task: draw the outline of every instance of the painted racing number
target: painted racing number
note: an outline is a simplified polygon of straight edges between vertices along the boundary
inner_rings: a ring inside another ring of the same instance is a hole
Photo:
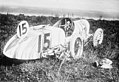
[[[26,36],[29,29],[29,26],[27,21],[21,21],[18,25],[17,30],[17,34],[20,39],[22,36]]]
[[[47,50],[50,46],[50,33],[46,33],[48,34],[44,34],[44,43],[43,50]]]
[[[38,53],[40,53],[42,50],[43,49],[43,51],[48,49],[50,46],[51,42],[50,42],[50,33],[46,33],[42,35],[39,35],[39,39],[38,39]],[[41,39],[41,38],[43,38]],[[43,40],[42,40],[43,39]],[[42,44],[43,43],[43,44]]]

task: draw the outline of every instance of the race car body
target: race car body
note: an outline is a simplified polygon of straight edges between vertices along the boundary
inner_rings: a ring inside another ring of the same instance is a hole
[[[41,52],[45,52],[45,50],[50,49],[48,48],[54,47],[61,44],[62,45],[64,45],[65,41],[65,34],[63,30],[59,28],[55,28],[50,26],[39,26],[38,28],[38,25],[36,29],[36,27],[33,27],[29,28],[29,30],[26,36],[23,35],[23,36],[18,37],[18,34],[15,34],[7,43],[4,49],[4,53],[7,57],[19,59],[23,59],[25,60],[32,59],[36,59],[40,58],[41,54],[40,56]]]
[[[59,20],[56,24],[55,22],[54,27],[58,27],[63,29],[65,32],[66,37],[75,36],[76,34],[80,35],[83,39],[84,41],[92,35],[90,33],[89,35],[90,25],[88,21],[84,19],[72,21],[72,20],[68,18],[63,18],[65,19]]]
[[[85,19],[73,21],[71,19],[67,18],[63,18],[57,22],[52,26],[46,25],[41,25],[29,27],[28,23],[27,21],[23,21],[18,24],[17,30],[17,34],[14,35],[6,44],[3,51],[4,55],[5,55],[10,58],[12,58],[26,60],[38,59],[42,57],[46,57],[46,56],[51,54],[52,53],[56,53],[52,55],[54,55],[58,54],[58,55],[61,55],[62,51],[64,53],[68,51],[70,55],[71,56],[75,59],[77,59],[81,57],[83,52],[83,48],[84,44],[90,36],[93,36],[93,34],[89,34],[90,26],[89,22],[86,20]],[[102,43],[103,37],[103,30],[100,28],[99,30],[98,28],[94,34],[94,38],[93,40],[94,46],[98,46],[97,45]],[[57,53],[61,53],[59,54]]]

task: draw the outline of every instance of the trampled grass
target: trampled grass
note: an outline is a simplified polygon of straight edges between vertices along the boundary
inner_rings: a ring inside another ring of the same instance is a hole
[[[61,61],[57,59],[53,59],[51,58],[39,60],[26,62],[22,64],[15,66],[6,66],[8,67],[2,66],[0,68],[0,76],[1,74],[0,80],[3,81],[22,81],[20,82],[26,81],[24,82],[30,81],[34,81],[39,82],[37,81],[44,82],[117,82],[119,81],[118,74],[119,71],[115,64],[112,69],[107,69],[97,68],[93,66],[92,62],[98,59],[95,55],[97,54],[92,54],[88,53],[84,55],[88,55],[90,56],[86,56],[77,60],[65,61],[62,65],[60,70],[59,72],[59,67],[61,63]]]

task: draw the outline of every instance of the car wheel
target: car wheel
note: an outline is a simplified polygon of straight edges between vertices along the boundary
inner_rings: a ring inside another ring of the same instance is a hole
[[[83,42],[82,38],[78,35],[78,36],[73,37],[70,43],[70,47],[71,55],[74,59],[78,59],[82,56],[83,50]]]
[[[93,46],[97,46],[102,43],[103,39],[103,30],[100,28],[98,28],[94,34],[93,39]]]

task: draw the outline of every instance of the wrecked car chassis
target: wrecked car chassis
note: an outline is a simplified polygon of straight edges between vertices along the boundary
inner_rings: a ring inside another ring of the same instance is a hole
[[[83,56],[82,55],[83,51],[83,47],[87,45],[92,39],[93,43],[93,46],[97,46],[102,43],[103,39],[103,30],[100,28],[97,29],[94,34],[89,34],[90,29],[90,25],[88,21],[85,19],[73,21],[71,19],[67,18],[63,18],[57,22],[52,26],[48,25],[41,25],[29,27],[29,25],[27,21],[22,21],[18,24],[17,31],[17,32],[6,44],[3,51],[3,54],[10,58],[12,58],[24,60],[29,60],[43,58],[41,57],[46,58],[49,56],[53,56],[53,55],[59,59],[66,58],[71,58],[78,59]],[[93,38],[93,39],[91,38],[92,36]]]

